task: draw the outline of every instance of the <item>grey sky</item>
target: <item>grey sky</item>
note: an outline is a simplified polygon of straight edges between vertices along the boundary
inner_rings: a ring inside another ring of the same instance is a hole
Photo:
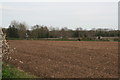
[[[118,7],[117,2],[70,2],[37,2],[39,3],[31,2],[8,2],[6,3],[2,3],[2,25],[0,25],[0,26],[7,27],[9,27],[8,26],[12,20],[16,20],[21,22],[24,21],[30,26],[32,26],[36,24],[57,27],[61,28],[62,27],[67,27],[71,29],[74,29],[78,27],[81,27],[85,29],[98,28],[105,28],[118,29]]]
[[[0,0],[0,2],[118,2],[120,0]]]

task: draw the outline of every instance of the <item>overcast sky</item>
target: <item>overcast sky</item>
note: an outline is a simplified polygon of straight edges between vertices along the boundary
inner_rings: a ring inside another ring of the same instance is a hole
[[[3,9],[2,10],[2,23],[0,26],[7,27],[9,27],[8,26],[12,20],[16,20],[21,22],[25,21],[29,26],[32,26],[36,24],[57,27],[61,28],[62,27],[67,27],[71,29],[74,29],[78,27],[81,27],[85,29],[98,28],[103,28],[118,29],[118,3],[116,2],[5,2],[3,3],[2,4],[2,8],[0,6],[0,9]],[[1,14],[1,10],[0,10],[0,14]]]

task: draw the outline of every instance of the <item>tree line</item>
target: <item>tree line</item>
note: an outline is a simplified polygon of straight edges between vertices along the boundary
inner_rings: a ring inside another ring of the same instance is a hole
[[[6,35],[8,39],[12,38],[25,39],[31,39],[46,38],[56,38],[67,39],[72,38],[85,39],[89,39],[91,40],[101,36],[102,37],[116,37],[120,36],[119,31],[120,30],[100,29],[102,28],[97,29],[85,30],[80,27],[78,28],[76,28],[76,30],[69,29],[66,27],[62,27],[64,28],[58,29],[53,27],[49,27],[42,25],[36,25],[32,26],[32,27],[29,31],[28,26],[26,23],[22,22],[12,21],[8,28],[6,29],[7,28],[3,28],[3,31]]]

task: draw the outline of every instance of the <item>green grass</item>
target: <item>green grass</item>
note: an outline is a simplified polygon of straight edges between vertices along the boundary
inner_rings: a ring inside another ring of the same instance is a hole
[[[78,40],[72,39],[48,39],[46,40],[53,41],[76,41]]]
[[[47,39],[41,38],[30,38],[27,40],[39,40],[52,41],[79,41],[76,39],[49,39],[45,38]],[[116,42],[120,42],[120,40],[101,40],[89,39],[81,39],[81,41],[109,41]],[[25,40],[27,39],[14,38],[7,38],[7,40]]]
[[[2,69],[2,78],[38,78],[36,76],[32,75],[29,74],[14,67],[10,65],[8,65],[4,63]]]
[[[26,39],[14,38],[5,38],[8,40],[24,40]]]

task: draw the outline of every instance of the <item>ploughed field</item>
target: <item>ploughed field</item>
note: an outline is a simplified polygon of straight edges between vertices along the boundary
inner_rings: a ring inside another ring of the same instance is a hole
[[[8,42],[10,43],[10,47],[15,48],[16,48],[14,52],[8,56],[10,57],[8,62],[8,60],[4,60],[6,61],[10,64],[11,64],[26,72],[30,72],[30,73],[35,75],[39,77],[44,77],[49,78],[51,77],[60,78],[100,78],[104,77],[105,78],[113,78],[118,77],[117,72],[118,74],[118,43],[116,42],[105,42],[87,41],[50,41],[32,40],[9,40]]]

